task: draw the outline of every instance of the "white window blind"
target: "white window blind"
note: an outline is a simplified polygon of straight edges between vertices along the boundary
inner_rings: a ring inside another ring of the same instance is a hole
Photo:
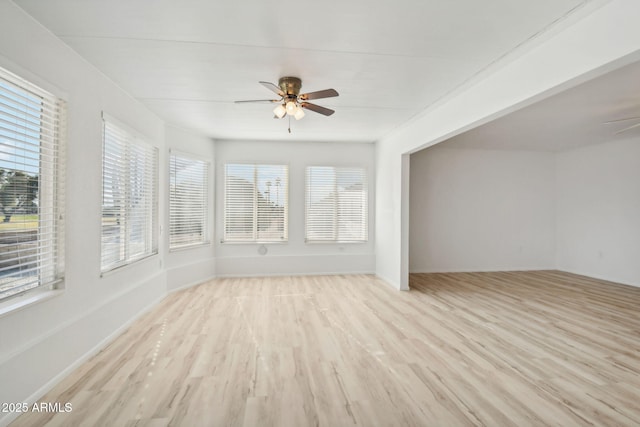
[[[225,173],[224,242],[281,242],[288,240],[288,165],[225,164]]]
[[[123,127],[114,123],[110,118],[104,119],[103,145],[103,188],[102,211],[102,243],[101,268],[103,272],[128,264],[156,253],[158,249],[157,238],[157,195],[158,181],[157,177],[158,149],[145,142]]]
[[[207,221],[208,217],[209,162],[198,160],[182,154],[172,153],[170,157],[170,237],[170,248],[173,249],[207,243],[208,239]]]
[[[51,94],[7,71],[0,68],[0,281],[0,300],[36,288],[53,288],[63,277],[63,232],[62,211],[64,194],[63,141],[65,121],[65,107],[63,102]]]
[[[365,169],[361,168],[349,168],[322,166],[315,166],[306,168],[306,242],[364,242],[368,240],[368,210],[367,177]]]

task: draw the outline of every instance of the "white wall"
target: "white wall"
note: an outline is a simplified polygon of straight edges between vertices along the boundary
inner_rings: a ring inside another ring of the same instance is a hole
[[[562,270],[632,285],[640,286],[640,137],[586,147],[557,154],[557,227],[557,266]]]
[[[68,103],[68,135],[66,147],[67,170],[66,175],[65,290],[57,296],[0,317],[0,402],[28,402],[36,399],[94,349],[166,294],[165,274],[161,267],[164,248],[160,247],[160,254],[100,277],[101,189],[102,128],[101,113],[106,112],[146,136],[147,140],[160,148],[161,165],[166,163],[163,122],[134,100],[11,2],[0,0],[0,65],[64,98]],[[165,200],[160,200],[160,222],[165,222]],[[5,424],[13,414],[0,413],[0,425]],[[160,170],[161,183],[166,181],[166,170]]]
[[[410,272],[493,271],[551,269],[555,268],[555,159],[553,153],[543,152],[485,150],[446,148],[446,143],[414,153],[411,157],[410,223]]]
[[[464,131],[484,123],[613,69],[636,60],[640,57],[640,30],[636,17],[640,15],[640,2],[633,0],[612,0],[567,28],[522,48],[519,56],[507,57],[489,69],[483,79],[432,106],[423,113],[376,144],[376,245],[376,274],[398,289],[406,289],[408,258],[400,255],[408,252],[404,246],[408,244],[403,218],[407,217],[402,198],[403,155],[436,144]]]
[[[209,188],[209,237],[210,243],[206,245],[169,251],[169,233],[164,233],[165,238],[167,281],[167,289],[171,291],[201,283],[213,278],[216,274],[215,267],[215,246],[213,236],[214,230],[215,182],[215,145],[213,140],[180,128],[168,125],[166,129],[166,141],[168,149],[176,152],[194,156],[210,163]],[[164,230],[169,230],[169,207],[167,202],[165,215],[167,219]],[[161,199],[168,200],[168,181]],[[170,166],[167,160],[166,169]]]
[[[413,154],[411,159],[410,272],[480,271],[555,269],[640,287],[640,162],[640,138],[636,137],[557,153],[540,152],[457,149],[447,148],[445,143]]]
[[[257,275],[353,273],[357,272],[372,273],[374,269],[374,253],[373,230],[375,222],[374,201],[374,152],[372,144],[355,144],[298,142],[216,141],[216,162],[217,166],[216,189],[217,194],[216,207],[216,274],[220,276]],[[258,255],[258,244],[219,243],[223,235],[224,205],[224,163],[244,163],[289,164],[289,241],[284,244],[267,244],[268,254]],[[369,241],[365,243],[341,244],[308,244],[304,242],[305,167],[311,165],[361,166],[366,168],[369,175]]]

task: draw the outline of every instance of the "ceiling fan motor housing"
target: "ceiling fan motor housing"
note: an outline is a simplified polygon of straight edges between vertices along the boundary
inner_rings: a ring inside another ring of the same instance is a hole
[[[301,79],[294,77],[281,77],[278,84],[280,88],[286,95],[286,97],[297,97],[301,89]]]

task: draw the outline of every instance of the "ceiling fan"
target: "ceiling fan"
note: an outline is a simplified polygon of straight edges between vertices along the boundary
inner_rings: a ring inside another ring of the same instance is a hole
[[[638,122],[630,126],[628,126],[615,132],[615,135],[617,135],[627,131],[633,129],[640,127],[640,116],[634,116],[636,117],[631,117],[604,122],[604,124],[615,124],[623,122],[633,121],[637,121]]]
[[[332,115],[335,111],[306,101],[317,99],[340,96],[335,89],[329,89],[301,94],[299,93],[302,85],[301,78],[287,76],[279,79],[277,87],[274,83],[260,81],[259,83],[279,96],[279,99],[259,100],[250,100],[234,101],[237,103],[242,103],[265,102],[278,104],[273,111],[275,118],[283,118],[285,115],[292,116],[297,120],[303,118],[305,114],[303,110],[307,109],[326,116]]]

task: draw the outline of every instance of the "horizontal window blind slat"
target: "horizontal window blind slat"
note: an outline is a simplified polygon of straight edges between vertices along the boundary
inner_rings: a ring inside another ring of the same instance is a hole
[[[58,129],[59,123],[55,122],[47,122],[45,117],[35,116],[36,117],[30,116],[24,113],[18,115],[4,106],[0,104],[0,128],[3,133],[9,133],[23,136],[24,137],[39,138],[47,136],[46,131],[54,132]]]
[[[54,105],[49,106],[40,104],[38,109],[25,108],[16,101],[11,99],[4,93],[0,89],[0,116],[8,123],[16,122],[21,123],[29,129],[36,131],[41,128],[56,129],[59,125],[58,116],[56,112],[58,107]]]

